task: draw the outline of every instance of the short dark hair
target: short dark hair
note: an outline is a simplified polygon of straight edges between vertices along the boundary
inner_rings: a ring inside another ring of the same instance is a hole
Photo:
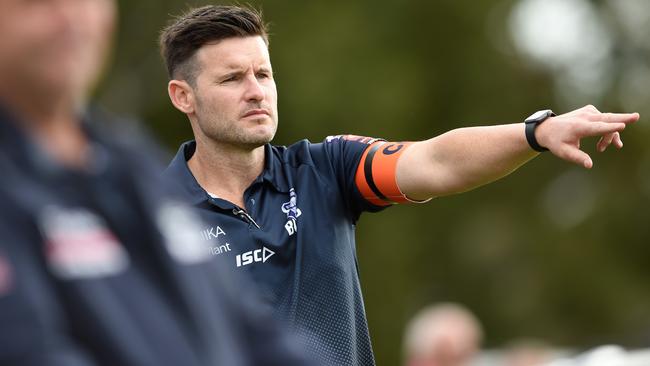
[[[261,12],[249,6],[229,6],[210,5],[191,9],[184,14],[173,19],[167,27],[161,32],[160,39],[161,54],[166,66],[169,77],[184,79],[193,84],[195,80],[198,66],[194,61],[194,56],[197,50],[207,43],[235,37],[261,36],[268,46],[267,26],[263,21]]]

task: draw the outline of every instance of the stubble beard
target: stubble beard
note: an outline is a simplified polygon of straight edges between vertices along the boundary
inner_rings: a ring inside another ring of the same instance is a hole
[[[258,127],[249,125],[251,121],[232,120],[225,116],[218,113],[211,113],[209,112],[202,115],[208,116],[203,123],[199,123],[202,133],[210,140],[219,144],[236,147],[240,149],[248,150],[252,150],[271,142],[274,137],[277,130],[277,122],[273,117],[269,117],[274,126],[265,126],[264,128],[271,128],[271,131],[262,133],[258,131]]]
[[[227,113],[222,113],[218,107],[213,104],[207,103],[198,92],[196,95],[196,109],[198,121],[198,126],[202,134],[212,142],[226,146],[229,146],[244,150],[253,150],[272,141],[277,130],[277,107],[272,110],[273,115],[261,118],[267,118],[271,121],[243,121],[236,117],[228,116]],[[268,124],[264,128],[270,128],[271,131],[262,133],[258,132],[259,126],[253,126],[260,123]],[[251,105],[250,108],[261,108],[261,105]]]

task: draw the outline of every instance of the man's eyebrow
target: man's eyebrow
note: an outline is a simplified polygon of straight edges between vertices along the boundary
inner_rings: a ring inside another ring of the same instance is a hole
[[[228,64],[217,70],[216,69],[215,75],[218,77],[234,76],[244,74],[248,68],[240,65],[232,64]],[[258,68],[258,71],[264,72],[273,73],[271,65],[263,65]]]
[[[236,64],[228,64],[224,65],[223,69],[227,71],[240,71],[244,68],[240,65]]]

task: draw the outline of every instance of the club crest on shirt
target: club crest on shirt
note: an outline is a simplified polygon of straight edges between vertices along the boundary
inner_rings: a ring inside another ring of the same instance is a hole
[[[290,236],[297,232],[297,218],[302,214],[300,209],[297,206],[297,195],[294,188],[291,188],[289,192],[289,202],[283,203],[281,207],[283,213],[287,214],[287,221],[285,227]]]
[[[118,274],[124,271],[129,265],[129,257],[122,244],[117,237],[110,229],[102,217],[85,208],[66,208],[58,206],[47,206],[41,212],[38,219],[38,223],[45,242],[45,257],[53,274],[64,279],[98,278]]]

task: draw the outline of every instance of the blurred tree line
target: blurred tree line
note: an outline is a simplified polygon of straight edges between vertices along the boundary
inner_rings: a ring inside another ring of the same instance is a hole
[[[650,338],[650,222],[647,210],[650,203],[650,151],[646,142],[650,136],[646,114],[638,125],[630,126],[623,136],[625,148],[619,152],[595,153],[595,140],[586,143],[585,149],[595,155],[595,168],[589,172],[544,154],[502,181],[461,195],[436,199],[425,205],[392,208],[377,214],[363,216],[358,226],[358,255],[368,316],[378,365],[398,364],[403,323],[419,308],[434,301],[462,302],[476,313],[485,326],[487,347],[499,347],[521,337],[541,339],[558,346],[585,347],[609,342],[631,347],[648,345]],[[317,142],[329,135],[345,133],[382,137],[392,140],[421,140],[461,126],[518,122],[534,111],[548,106],[557,110],[581,107],[557,101],[551,73],[531,66],[512,49],[508,28],[508,15],[515,1],[424,0],[296,1],[269,0],[251,3],[262,9],[271,26],[271,53],[279,95],[280,127],[274,143],[289,144],[304,137]],[[96,93],[101,103],[113,111],[142,119],[173,153],[181,142],[192,137],[188,120],[170,105],[166,92],[166,75],[157,50],[157,34],[171,16],[206,1],[147,0],[121,1],[120,28],[112,63]],[[605,98],[597,103],[599,109],[620,111],[624,107],[618,98]]]

